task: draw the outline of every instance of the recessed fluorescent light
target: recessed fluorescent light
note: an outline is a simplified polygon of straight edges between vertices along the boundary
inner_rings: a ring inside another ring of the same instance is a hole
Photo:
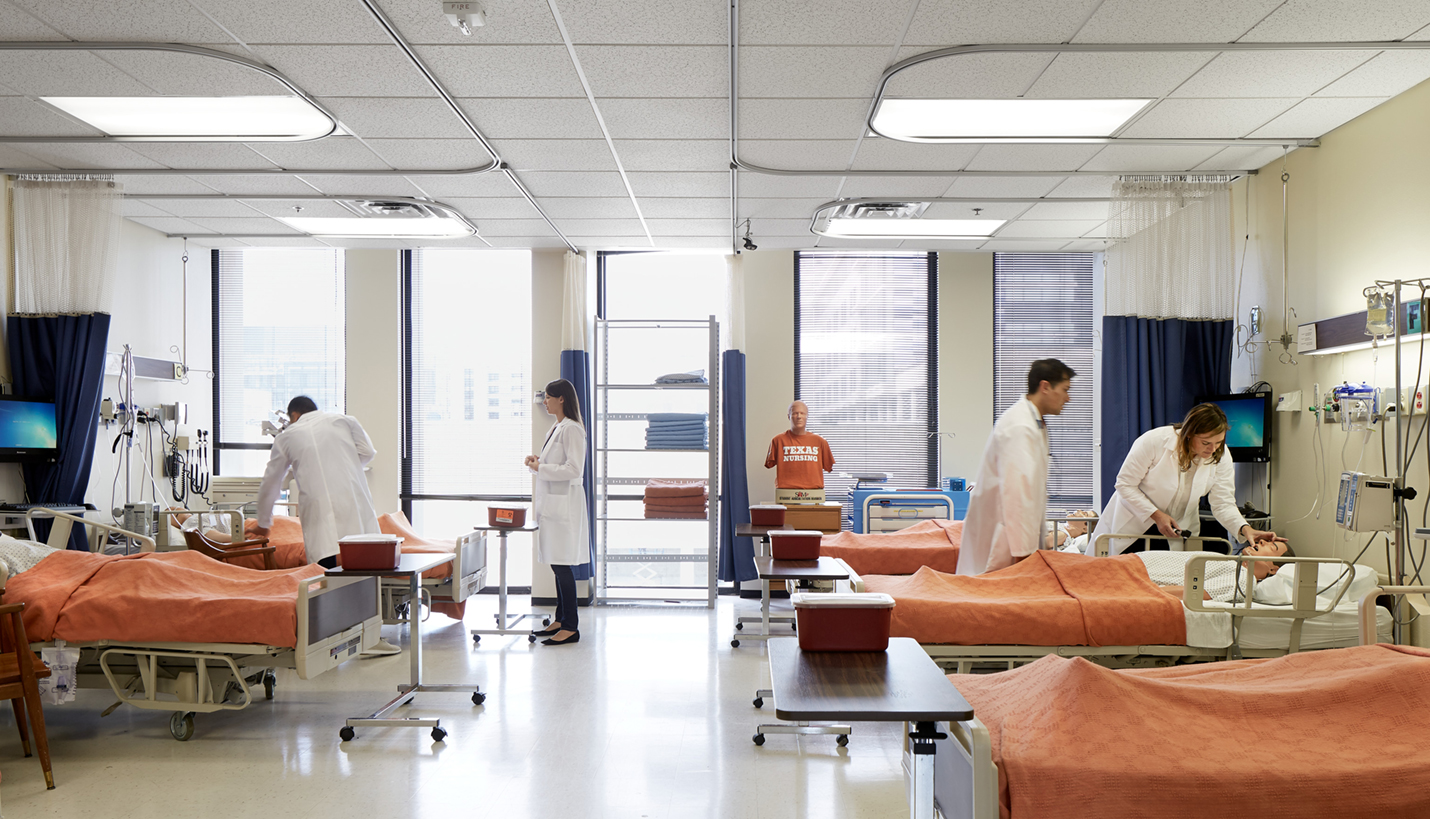
[[[295,141],[321,138],[333,133],[336,123],[307,100],[293,96],[193,97],[149,96],[145,97],[40,97],[43,101],[91,125],[109,136],[135,139],[166,140]]]
[[[1007,220],[989,219],[949,219],[855,218],[832,218],[821,234],[833,237],[860,238],[888,237],[927,238],[985,238],[991,236]]]
[[[462,238],[474,235],[475,231],[461,219],[449,217],[409,218],[359,217],[275,217],[284,223],[297,230],[313,236],[336,238]]]
[[[883,136],[909,141],[980,141],[1049,142],[1103,141],[1152,101],[1147,99],[1059,100],[998,99],[911,99],[883,98],[870,125]]]

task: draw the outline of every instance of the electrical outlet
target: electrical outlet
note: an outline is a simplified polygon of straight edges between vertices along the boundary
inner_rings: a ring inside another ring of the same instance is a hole
[[[1423,387],[1414,392],[1413,401],[1411,397],[1411,389],[1407,388],[1402,391],[1400,405],[1406,407],[1411,416],[1426,414],[1427,408],[1427,404],[1426,393],[1430,392],[1430,388]]]

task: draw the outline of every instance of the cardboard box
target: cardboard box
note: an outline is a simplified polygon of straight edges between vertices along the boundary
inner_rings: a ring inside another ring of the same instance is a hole
[[[823,504],[805,505],[788,505],[785,515],[785,523],[797,529],[808,529],[817,530],[827,534],[836,534],[841,531],[842,505],[838,502],[827,502]]]

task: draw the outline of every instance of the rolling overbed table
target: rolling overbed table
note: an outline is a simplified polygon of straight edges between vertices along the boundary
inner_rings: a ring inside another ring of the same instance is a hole
[[[815,560],[778,560],[765,556],[755,556],[754,561],[762,585],[761,615],[759,619],[761,630],[756,634],[737,633],[731,640],[731,647],[739,647],[741,640],[771,640],[770,625],[772,619],[770,613],[770,581],[834,581],[848,579],[848,573],[831,558],[821,557]],[[788,620],[793,628],[795,618],[791,615]]]
[[[420,596],[421,573],[454,560],[455,554],[423,554],[402,554],[397,569],[366,570],[326,569],[327,576],[353,576],[406,577],[410,583],[409,625],[410,629],[410,683],[398,686],[398,696],[368,716],[349,718],[340,732],[341,740],[346,741],[356,738],[354,727],[368,725],[378,727],[430,727],[433,741],[442,741],[447,735],[446,730],[440,727],[440,719],[428,718],[394,718],[387,716],[395,709],[413,701],[418,692],[471,693],[472,704],[481,705],[487,697],[474,685],[427,684],[422,682],[422,646],[420,632],[421,613]]]
[[[973,708],[913,638],[892,638],[886,652],[801,652],[796,638],[772,638],[768,644],[775,712],[778,719],[802,722],[831,720],[881,722],[912,722],[916,726],[909,736],[913,759],[910,804],[912,819],[931,819],[934,815],[933,782],[935,740],[947,737],[936,730],[936,722],[972,720]],[[804,725],[761,725],[753,741],[763,745],[763,733],[827,733]]]
[[[499,610],[494,616],[497,625],[496,629],[472,629],[470,632],[475,643],[480,643],[481,635],[526,635],[529,642],[535,642],[536,637],[534,630],[515,628],[521,621],[529,618],[533,620],[544,615],[530,612],[517,614],[507,612],[508,598],[507,570],[508,550],[507,538],[510,532],[517,531],[534,533],[540,527],[534,525],[519,527],[476,526],[475,531],[497,532],[499,539]],[[545,617],[544,624],[549,626],[550,618]]]
[[[765,526],[746,523],[736,524],[736,537],[748,537],[757,540],[756,557],[769,557],[771,546],[769,532],[774,531],[790,531],[794,528],[788,524],[777,526]],[[746,623],[761,623],[763,618],[752,616],[737,616],[735,627],[737,631],[742,631]],[[767,607],[771,592],[769,581],[761,580],[761,594],[762,606]],[[792,628],[795,620],[793,615],[776,615],[769,618],[770,623],[788,623]],[[734,646],[738,646],[738,635],[731,641]]]

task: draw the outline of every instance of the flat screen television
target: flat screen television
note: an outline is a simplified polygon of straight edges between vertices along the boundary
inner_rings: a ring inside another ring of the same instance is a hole
[[[1270,458],[1273,404],[1271,392],[1258,392],[1198,397],[1197,403],[1213,403],[1219,406],[1227,416],[1229,426],[1225,444],[1234,462],[1268,462]]]
[[[55,402],[48,400],[7,396],[0,399],[0,462],[17,462],[55,460],[58,456],[58,447]]]

